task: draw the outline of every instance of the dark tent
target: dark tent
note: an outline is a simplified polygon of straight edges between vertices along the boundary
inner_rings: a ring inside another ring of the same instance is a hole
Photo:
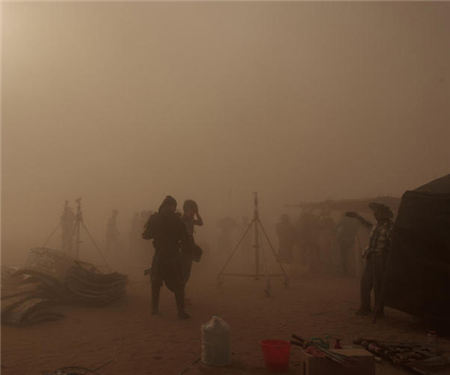
[[[404,192],[398,212],[392,237],[392,247],[386,270],[385,301],[386,305],[425,319],[428,323],[437,328],[447,330],[450,326],[450,174],[431,182],[413,191]]]
[[[435,194],[450,194],[450,174],[448,175],[447,175],[432,181],[416,189],[415,191],[428,193]]]

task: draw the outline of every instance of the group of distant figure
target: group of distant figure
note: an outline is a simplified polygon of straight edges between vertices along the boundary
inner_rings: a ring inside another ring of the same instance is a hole
[[[346,212],[336,224],[331,215],[331,210],[327,208],[323,209],[317,214],[311,209],[306,208],[294,223],[287,214],[282,215],[275,228],[278,239],[277,262],[288,264],[301,264],[309,273],[350,276],[361,275],[361,306],[357,313],[365,315],[371,311],[370,300],[371,290],[375,291],[375,306],[378,312],[382,314],[382,279],[390,244],[393,214],[389,207],[379,203],[372,202],[369,207],[373,212],[377,223],[373,224],[356,212]],[[200,260],[202,250],[194,241],[194,226],[203,224],[196,201],[186,200],[183,205],[183,213],[177,212],[177,202],[173,197],[167,196],[156,212],[144,210],[135,214],[132,219],[129,235],[129,250],[142,254],[141,263],[147,264],[151,246],[148,240],[152,240],[154,254],[151,267],[147,272],[150,276],[152,292],[152,314],[159,315],[159,294],[163,283],[174,293],[179,316],[182,320],[189,317],[184,308],[185,289],[191,273],[192,262]],[[218,221],[218,253],[228,254],[233,248],[233,232],[246,230],[251,222],[244,216],[241,225],[228,216]],[[62,249],[70,254],[73,250],[76,215],[66,202],[61,218],[62,234]],[[119,253],[122,248],[118,223],[118,211],[114,209],[107,222],[106,228],[105,249],[108,254]],[[367,233],[371,230],[367,248],[362,251],[359,235],[361,229]],[[250,237],[246,237],[243,246],[250,253],[252,246]],[[359,252],[354,250],[357,243]],[[366,258],[363,266],[362,258]]]
[[[359,236],[366,237],[368,233],[364,235],[364,226],[359,225],[359,221],[344,215],[337,223],[333,218],[329,209],[322,209],[317,213],[312,209],[304,209],[296,220],[291,220],[289,215],[283,214],[275,225],[275,232],[278,239],[277,254],[277,259],[280,263],[300,265],[310,273],[342,275],[354,277],[360,273],[362,265],[358,263],[357,255],[355,251],[355,245],[361,245],[362,241]],[[218,221],[217,249],[219,254],[227,254],[233,249],[237,242],[236,234],[243,234],[250,224],[249,218],[245,217],[240,221],[230,217],[225,217]],[[241,247],[249,252],[253,251],[252,236],[247,236],[242,239]]]
[[[125,239],[121,237],[118,220],[119,210],[113,209],[110,217],[109,218],[105,230],[105,247],[106,254],[114,255],[123,252],[124,249],[128,249],[128,253],[130,254],[134,253],[136,259],[141,260],[145,259],[149,249],[148,242],[142,239],[142,235],[143,229],[153,212],[149,210],[143,210],[134,214],[131,221],[128,237],[128,245],[126,244]]]
[[[370,295],[373,289],[375,295],[374,308],[378,316],[383,316],[384,312],[383,289],[383,279],[391,244],[391,235],[393,227],[393,213],[389,207],[380,203],[373,202],[368,205],[376,220],[375,225],[356,212],[346,212],[337,224],[333,220],[328,209],[323,210],[319,215],[314,215],[312,210],[306,209],[300,216],[296,224],[292,224],[288,215],[282,215],[276,229],[279,241],[279,262],[288,264],[298,262],[305,264],[310,273],[333,273],[348,276],[355,276],[357,272],[356,262],[364,262],[361,273],[360,294],[361,305],[356,314],[367,315],[372,311]],[[358,236],[359,229],[370,231],[368,243],[363,251]],[[358,241],[358,252],[355,252],[355,245]],[[333,257],[338,262],[332,262]]]
[[[77,220],[81,221],[81,216],[77,219],[77,215],[81,215],[81,210],[76,214],[67,201],[65,201],[63,212],[60,218],[61,234],[61,250],[70,255],[77,256],[74,253],[74,248],[77,241],[76,234]],[[106,228],[105,243],[104,247],[107,253],[118,251],[121,249],[120,234],[118,228],[118,219],[119,210],[114,209],[107,222]],[[141,227],[143,227],[143,223]]]
[[[142,231],[153,211],[141,210],[143,211],[135,213],[132,219],[130,228],[128,250],[135,253],[138,259],[141,255],[149,251],[148,242],[142,239]],[[105,229],[104,249],[107,255],[118,254],[128,247],[126,246],[119,230],[119,210],[113,209],[110,216],[107,221]],[[61,249],[68,254],[73,255],[74,247],[76,240],[75,236],[76,220],[76,215],[66,200],[60,220],[61,230]]]
[[[361,242],[358,236],[360,229],[359,222],[345,215],[336,223],[332,217],[329,209],[323,209],[318,215],[311,209],[305,209],[296,221],[292,222],[289,216],[284,213],[276,225],[276,233],[278,237],[279,251],[279,261],[286,264],[298,263],[303,265],[311,273],[337,274],[347,276],[356,276],[359,268],[355,251],[355,245]]]

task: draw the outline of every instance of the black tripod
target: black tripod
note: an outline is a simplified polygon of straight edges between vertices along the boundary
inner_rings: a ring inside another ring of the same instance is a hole
[[[289,281],[288,276],[281,263],[277,262],[279,265],[281,273],[268,273],[267,270],[265,259],[264,249],[261,248],[260,241],[260,233],[262,233],[268,244],[274,257],[277,261],[277,254],[260,220],[258,206],[258,196],[256,192],[254,194],[254,214],[252,220],[237,243],[218,275],[217,279],[218,285],[222,285],[224,276],[245,277],[249,277],[258,280],[262,277],[267,278],[266,294],[270,294],[270,278],[280,277],[284,278],[284,284],[287,288]],[[253,247],[255,250],[255,273],[246,274],[236,273],[227,273],[225,272],[228,265],[240,247],[240,246],[253,227],[254,239]]]
[[[74,241],[75,255],[75,259],[79,261],[80,246],[83,241],[81,239],[81,229],[83,228],[86,233],[94,246],[97,250],[101,257],[106,267],[110,270],[110,268],[103,254],[84,222],[83,217],[81,206],[81,198],[76,199],[77,206],[77,210],[73,226],[72,236],[70,240],[72,246],[72,241]],[[60,222],[55,229],[49,236],[45,242],[42,247],[45,247],[61,225]],[[67,200],[66,205],[67,207]]]

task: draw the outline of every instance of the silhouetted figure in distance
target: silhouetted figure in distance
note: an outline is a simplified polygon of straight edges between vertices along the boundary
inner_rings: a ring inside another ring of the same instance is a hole
[[[276,232],[278,237],[279,247],[278,260],[283,263],[291,263],[293,258],[293,248],[295,244],[296,238],[295,233],[295,229],[292,224],[288,215],[284,214],[280,218],[279,222],[276,226]]]
[[[61,249],[68,254],[71,255],[73,244],[73,240],[75,220],[75,215],[72,209],[68,204],[67,199],[65,202],[63,213],[60,220],[61,224],[62,231],[61,242]]]
[[[117,251],[119,247],[119,233],[117,225],[118,210],[113,210],[111,216],[108,221],[106,231],[106,251],[108,252]]]
[[[163,201],[159,208],[158,212],[150,216],[143,235],[143,239],[153,239],[153,243],[155,250],[150,274],[152,294],[152,315],[159,314],[159,307],[160,289],[164,283],[175,295],[179,319],[186,319],[190,317],[186,312],[184,306],[184,286],[183,271],[181,255],[181,248],[188,239],[188,235],[185,224],[176,212],[177,202],[173,197],[167,196]]]
[[[379,312],[382,317],[383,313],[383,308],[381,299],[382,281],[387,256],[390,249],[391,241],[391,234],[393,226],[393,214],[389,207],[383,204],[373,202],[368,205],[372,209],[377,222],[371,233],[368,246],[362,256],[366,258],[366,262],[361,280],[361,303],[360,308],[357,313],[359,315],[367,315],[371,311],[370,302],[370,297],[372,289],[374,290],[375,300],[375,307],[380,308]],[[350,212],[346,216],[357,218],[361,223],[367,227],[372,227],[372,224],[356,213]]]

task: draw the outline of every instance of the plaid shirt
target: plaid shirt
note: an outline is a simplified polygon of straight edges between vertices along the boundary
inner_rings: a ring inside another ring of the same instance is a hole
[[[365,254],[369,255],[373,253],[376,254],[386,254],[389,250],[391,242],[391,235],[393,227],[393,220],[389,220],[378,223],[372,231],[370,236],[369,245]]]

